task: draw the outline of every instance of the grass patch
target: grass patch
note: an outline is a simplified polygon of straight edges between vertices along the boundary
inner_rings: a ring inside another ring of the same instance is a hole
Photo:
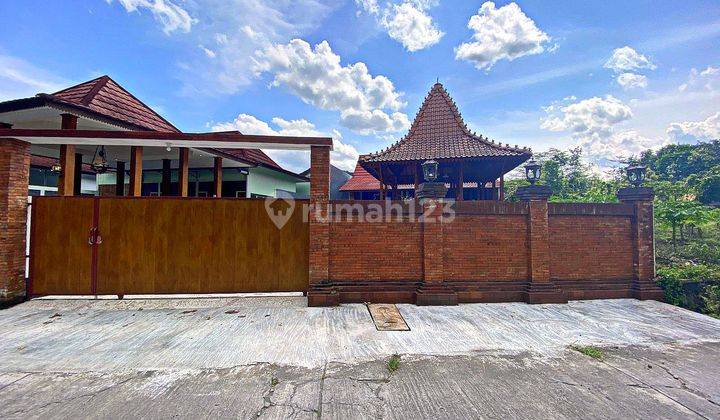
[[[387,368],[390,373],[392,373],[396,371],[400,366],[401,357],[399,355],[395,354],[390,357],[390,358],[387,363]]]
[[[276,377],[272,377],[271,380],[271,386],[274,387],[279,383],[279,381]]]
[[[604,356],[603,352],[600,348],[592,346],[583,346],[574,344],[570,346],[571,349],[590,357],[598,360],[602,360]]]

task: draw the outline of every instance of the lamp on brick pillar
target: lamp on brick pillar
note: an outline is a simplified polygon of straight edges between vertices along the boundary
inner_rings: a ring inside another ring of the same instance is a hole
[[[438,161],[428,160],[421,164],[425,181],[416,188],[416,197],[421,201],[423,208],[423,215],[420,222],[422,226],[423,274],[422,284],[417,289],[415,295],[415,304],[420,305],[457,305],[457,293],[444,283],[443,244],[443,225],[446,221],[443,217],[443,202],[447,189],[443,182],[436,182],[438,175]]]
[[[525,167],[526,177],[531,185],[517,188],[516,196],[521,200],[527,202],[528,210],[528,217],[527,221],[528,229],[529,264],[529,282],[525,293],[525,298],[528,303],[567,303],[567,295],[551,281],[550,271],[548,198],[552,195],[552,190],[547,186],[537,184],[541,174],[541,167],[532,159]]]
[[[632,221],[633,253],[634,276],[631,290],[634,298],[644,300],[656,300],[663,301],[664,292],[655,282],[654,219],[654,209],[653,205],[654,193],[653,188],[641,186],[645,178],[646,167],[637,165],[633,165],[626,169],[629,182],[634,186],[618,189],[617,198],[624,203],[633,204],[634,214]]]
[[[447,190],[444,182],[436,182],[438,175],[439,163],[434,160],[428,160],[421,164],[425,182],[422,183],[416,188],[415,195],[418,199],[440,199],[445,197]]]
[[[309,229],[309,275],[308,306],[335,306],[339,304],[339,294],[333,287],[329,277],[329,254],[330,240],[329,217],[330,158],[330,148],[323,146],[311,146],[310,178],[311,182],[310,190]]]
[[[0,305],[11,303],[23,300],[26,296],[25,269],[27,206],[27,200],[30,160],[30,144],[16,139],[0,139],[0,233],[0,288]]]

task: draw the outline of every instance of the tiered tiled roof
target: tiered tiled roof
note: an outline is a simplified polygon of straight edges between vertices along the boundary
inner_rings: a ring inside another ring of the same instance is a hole
[[[55,100],[69,104],[149,130],[169,132],[180,132],[177,128],[106,75],[65,89],[47,96]]]
[[[359,157],[361,163],[411,161],[434,159],[474,158],[485,157],[518,157],[531,154],[530,149],[502,145],[469,130],[463,120],[457,106],[440,83],[436,83],[426,97],[407,135],[387,149]]]

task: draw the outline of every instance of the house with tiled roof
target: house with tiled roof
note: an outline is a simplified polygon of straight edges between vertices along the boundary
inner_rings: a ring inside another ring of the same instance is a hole
[[[0,103],[0,123],[4,128],[29,129],[73,128],[79,130],[147,131],[171,133],[181,133],[178,128],[111,78],[106,75],[50,94],[40,93],[35,96]],[[253,197],[276,196],[279,190],[294,193],[298,182],[307,182],[306,178],[283,168],[260,149],[234,149],[190,148],[188,152],[189,166],[188,196],[208,196]],[[125,195],[128,191],[129,181],[126,170],[131,159],[131,148],[111,142],[104,146],[75,146],[75,194]],[[180,159],[177,147],[147,149],[142,156],[142,195],[177,195]],[[60,150],[56,147],[32,146],[30,194],[35,195],[54,194],[57,190]],[[222,172],[221,187],[215,189],[215,172],[219,163]],[[92,163],[105,162],[99,166]]]
[[[360,156],[353,177],[340,188],[358,199],[372,199],[376,196],[383,197],[390,195],[395,199],[412,197],[418,184],[422,182],[422,162],[433,160],[438,162],[439,181],[445,182],[448,187],[447,198],[466,199],[503,199],[503,176],[530,158],[532,152],[526,148],[501,144],[469,130],[456,105],[441,83],[436,83],[424,100],[407,134],[387,149]]]

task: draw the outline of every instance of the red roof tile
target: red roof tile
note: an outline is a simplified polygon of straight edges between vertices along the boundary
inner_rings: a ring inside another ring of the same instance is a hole
[[[351,178],[344,184],[340,187],[340,191],[371,191],[380,189],[380,184],[379,180],[369,173],[358,163]]]
[[[268,156],[261,150],[257,149],[223,149],[219,151],[231,155],[249,163],[254,164],[263,164],[263,165],[279,169],[283,169],[277,163]]]
[[[423,103],[407,135],[387,149],[360,157],[362,163],[371,162],[414,161],[432,159],[467,158],[488,157],[506,157],[530,156],[530,150],[516,147],[504,146],[472,132],[468,129],[454,102],[440,83],[436,83],[432,88]]]
[[[142,128],[153,131],[174,132],[180,132],[177,128],[130,93],[108,76],[100,77],[65,89],[48,96],[55,100],[86,109],[92,112]]]

